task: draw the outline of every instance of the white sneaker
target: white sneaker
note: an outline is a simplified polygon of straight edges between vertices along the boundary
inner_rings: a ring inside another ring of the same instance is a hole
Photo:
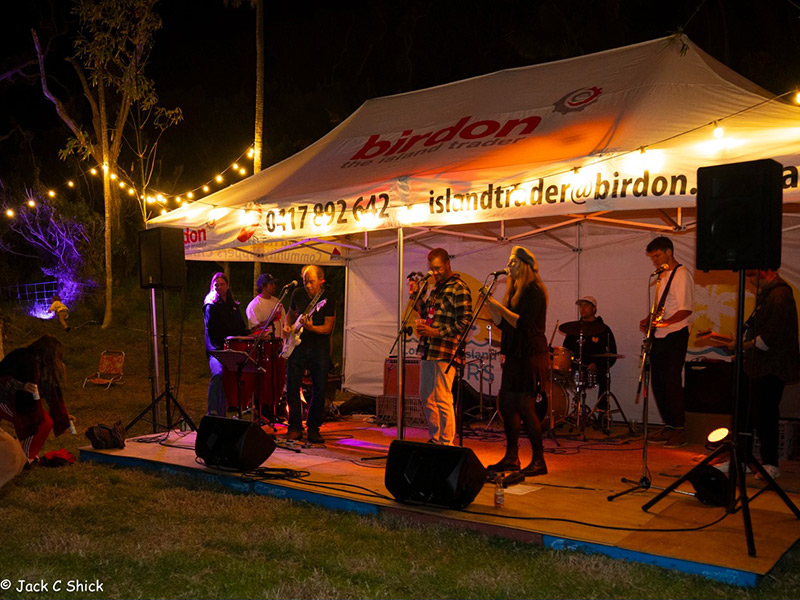
[[[712,465],[723,473],[728,473],[729,471],[730,465],[729,461],[724,461],[724,462]],[[745,473],[749,474],[752,473],[751,469],[747,466],[745,466]]]
[[[778,467],[773,465],[767,464],[763,464],[762,466],[769,476],[774,480],[780,477],[780,472]],[[756,479],[763,480],[761,473],[756,474]]]

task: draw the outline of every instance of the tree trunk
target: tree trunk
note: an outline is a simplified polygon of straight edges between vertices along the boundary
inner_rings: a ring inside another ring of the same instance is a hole
[[[105,297],[105,309],[103,322],[101,326],[103,330],[111,325],[112,315],[112,290],[113,286],[112,267],[112,224],[114,217],[113,202],[110,177],[111,173],[110,156],[110,151],[107,134],[108,126],[104,89],[102,83],[98,88],[100,130],[97,134],[101,144],[102,166],[103,177],[104,215],[105,226],[104,235],[105,269],[105,282],[106,286]]]
[[[262,167],[263,133],[264,95],[264,79],[265,75],[264,58],[264,0],[256,0],[256,84],[255,117],[253,174],[260,171]],[[253,279],[253,295],[256,295],[256,282],[262,271],[260,262],[254,262]]]

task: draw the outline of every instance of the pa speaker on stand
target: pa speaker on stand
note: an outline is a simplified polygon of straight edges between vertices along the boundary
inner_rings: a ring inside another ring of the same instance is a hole
[[[182,289],[186,283],[186,267],[184,251],[184,238],[182,229],[161,227],[139,231],[139,239],[140,261],[139,260],[140,287],[144,288],[169,289]]]
[[[782,193],[782,165],[771,159],[760,160],[698,168],[697,173],[697,269],[703,271],[716,270],[777,269],[781,263]]]
[[[165,428],[169,432],[177,422],[173,422],[173,410],[180,414],[183,421],[193,431],[198,428],[173,395],[170,380],[165,288],[184,289],[186,281],[186,271],[182,230],[164,227],[144,230],[139,232],[139,260],[140,287],[150,289],[153,344],[153,352],[151,360],[152,402],[127,425],[126,430],[130,429],[150,411],[153,416],[153,429],[155,434],[161,425],[158,407],[161,400],[165,400],[167,422]],[[156,398],[158,387],[155,383],[157,379],[157,324],[155,296],[155,289],[161,289],[162,336],[164,375],[164,391]]]

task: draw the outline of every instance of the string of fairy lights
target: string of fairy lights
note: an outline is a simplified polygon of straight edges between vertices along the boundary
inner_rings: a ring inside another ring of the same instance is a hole
[[[206,182],[178,195],[164,193],[153,190],[140,191],[124,172],[113,172],[108,176],[112,184],[144,204],[151,213],[165,214],[174,208],[178,208],[197,199],[226,187],[247,176],[252,170],[252,166],[244,165],[243,161],[253,159],[255,149],[251,146],[243,152],[227,167]],[[5,216],[10,219],[16,217],[20,209],[37,207],[36,199],[28,197],[16,207],[5,207]],[[49,188],[46,193],[48,197],[54,198],[65,192],[76,188],[75,180],[70,179],[57,186]],[[108,170],[107,165],[96,165],[81,172],[80,176],[102,177],[102,171]]]

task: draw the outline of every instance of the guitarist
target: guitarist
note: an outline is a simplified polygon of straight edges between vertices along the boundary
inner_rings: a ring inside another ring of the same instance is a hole
[[[300,390],[305,368],[309,368],[312,381],[312,395],[307,418],[307,442],[321,444],[326,442],[320,433],[325,403],[325,391],[330,364],[331,338],[336,316],[335,300],[329,296],[325,288],[325,281],[323,269],[316,265],[305,265],[302,270],[303,287],[295,290],[291,297],[284,328],[284,338],[288,340],[294,333],[298,324],[302,329],[299,344],[295,346],[288,358],[287,377],[287,400],[289,408],[289,423],[287,439],[300,441],[303,437],[302,413]],[[310,305],[315,298],[314,305]]]
[[[657,303],[660,308],[655,316],[655,325],[650,357],[651,371],[651,385],[656,404],[665,426],[650,438],[650,443],[664,443],[666,448],[678,448],[688,444],[685,430],[685,405],[682,375],[686,355],[694,305],[694,282],[692,273],[675,259],[673,243],[668,237],[660,236],[653,239],[646,247],[646,253],[656,269],[655,274],[659,279]],[[640,331],[647,333],[650,315],[640,322]]]

